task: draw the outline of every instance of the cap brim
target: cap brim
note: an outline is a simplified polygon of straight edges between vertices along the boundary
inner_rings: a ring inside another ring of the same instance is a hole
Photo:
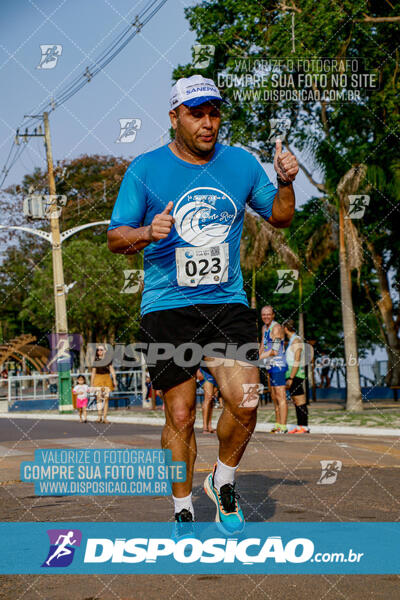
[[[185,105],[185,106],[192,107],[198,106],[205,103],[209,102],[213,103],[216,102],[220,103],[222,102],[228,104],[227,100],[213,96],[203,96],[201,97],[197,97],[181,103]]]

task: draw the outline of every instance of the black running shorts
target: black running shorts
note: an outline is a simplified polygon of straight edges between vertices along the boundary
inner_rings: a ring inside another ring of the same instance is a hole
[[[292,383],[289,389],[289,392],[291,396],[298,396],[303,395],[305,394],[304,387],[304,379],[295,376],[292,381]]]
[[[184,307],[150,312],[142,316],[139,338],[141,343],[147,346],[143,349],[147,366],[154,389],[167,390],[189,379],[194,376],[204,356],[234,359],[257,364],[258,356],[257,327],[255,311],[240,303],[233,304],[200,304]]]

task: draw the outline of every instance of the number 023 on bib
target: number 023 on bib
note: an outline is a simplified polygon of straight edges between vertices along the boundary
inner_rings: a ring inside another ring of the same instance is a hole
[[[229,255],[229,245],[226,243],[215,246],[195,247],[181,247],[175,249],[177,280],[178,285],[183,286],[197,287],[199,285],[214,285],[226,282],[228,279]]]

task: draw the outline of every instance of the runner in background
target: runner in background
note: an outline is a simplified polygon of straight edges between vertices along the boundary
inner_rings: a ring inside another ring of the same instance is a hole
[[[203,387],[204,395],[202,407],[203,427],[203,434],[215,433],[215,429],[212,428],[212,414],[214,402],[216,401],[218,390],[217,382],[210,372],[207,367],[201,367],[197,372],[197,377],[200,382],[200,385]]]
[[[145,380],[146,390],[146,401],[151,401],[151,409],[155,411],[155,394],[153,398],[153,390],[151,382],[150,375],[146,374]]]
[[[301,434],[310,433],[308,425],[308,408],[304,391],[305,375],[305,354],[303,340],[296,334],[293,319],[288,319],[283,324],[284,332],[289,341],[286,350],[287,369],[286,376],[286,387],[295,405],[297,421],[297,427],[288,432],[291,434]]]
[[[163,395],[161,390],[155,390],[152,384],[149,373],[147,373],[145,378],[146,390],[146,400],[151,402],[151,410],[157,410],[157,398],[160,398],[164,403]],[[164,405],[163,403],[161,408],[163,411]]]
[[[326,352],[323,352],[319,361],[321,366],[320,375],[320,382],[319,387],[324,388],[329,388],[331,383],[330,374],[330,359]]]
[[[275,314],[272,306],[268,305],[261,310],[261,317],[264,323],[262,330],[262,338],[259,351],[260,359],[264,360],[265,368],[268,372],[271,390],[271,397],[274,403],[275,413],[275,425],[270,433],[279,434],[283,434],[287,433],[287,415],[288,411],[286,393],[286,381],[285,376],[287,368],[284,345],[284,331],[280,324],[274,320]]]

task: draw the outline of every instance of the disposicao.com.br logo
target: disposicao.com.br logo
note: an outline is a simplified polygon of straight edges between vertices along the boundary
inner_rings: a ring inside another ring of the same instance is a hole
[[[63,572],[70,574],[196,574],[200,573],[239,574],[261,574],[265,573],[284,574],[390,574],[399,573],[398,546],[400,522],[247,522],[245,531],[239,535],[228,536],[213,522],[192,523],[189,530],[178,529],[173,522],[97,522],[41,522],[12,522],[0,523],[0,538],[8,541],[0,547],[0,574],[55,574]]]
[[[219,563],[239,563],[246,565],[265,563],[270,560],[279,563],[291,563],[296,564],[308,562],[359,562],[363,554],[357,553],[350,549],[347,553],[342,552],[328,553],[319,552],[314,554],[314,542],[307,538],[294,538],[284,543],[280,536],[271,536],[265,539],[252,537],[243,539],[210,538],[203,540],[192,538],[184,538],[177,541],[167,538],[118,538],[114,539],[102,538],[88,538],[84,558],[84,563],[155,563],[160,560],[169,559],[181,564],[198,563],[214,564]]]

